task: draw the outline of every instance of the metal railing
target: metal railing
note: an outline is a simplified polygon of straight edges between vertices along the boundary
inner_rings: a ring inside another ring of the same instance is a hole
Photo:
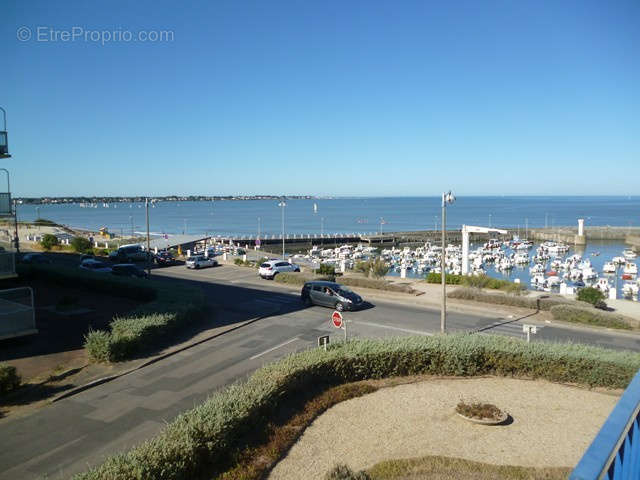
[[[21,287],[12,289],[0,290],[0,339],[3,339],[28,335],[37,333],[35,318],[34,298],[33,291],[30,287]]]
[[[612,480],[635,479],[640,478],[640,433],[639,425],[640,403],[640,370],[633,379],[576,467],[570,475],[570,480],[586,480],[605,479]]]

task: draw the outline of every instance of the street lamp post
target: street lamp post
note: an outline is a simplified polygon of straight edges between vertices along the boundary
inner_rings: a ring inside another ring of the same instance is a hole
[[[279,207],[281,207],[281,223],[282,233],[281,231],[282,237],[282,255],[283,261],[285,258],[285,210],[286,204],[285,197],[281,197],[281,201],[278,204]]]
[[[455,200],[455,196],[450,191],[442,194],[442,231],[441,240],[442,244],[441,261],[441,273],[442,295],[441,320],[441,332],[446,334],[446,204],[452,204]]]

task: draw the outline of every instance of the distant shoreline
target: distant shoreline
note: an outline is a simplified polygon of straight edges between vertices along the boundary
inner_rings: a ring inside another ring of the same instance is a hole
[[[180,196],[172,195],[170,196],[155,196],[151,197],[139,196],[118,196],[110,197],[106,196],[94,197],[18,197],[14,200],[20,204],[42,204],[46,205],[57,204],[74,204],[79,203],[92,204],[115,203],[144,203],[147,199],[151,202],[179,202],[231,201],[262,200],[277,200],[283,197],[276,195],[250,195],[228,196]],[[299,195],[295,196],[286,196],[287,199],[318,199],[318,197],[307,195]]]

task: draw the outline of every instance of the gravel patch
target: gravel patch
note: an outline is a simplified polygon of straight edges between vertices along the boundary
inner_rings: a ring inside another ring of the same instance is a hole
[[[368,468],[383,460],[439,455],[462,458],[494,464],[547,467],[574,467],[619,399],[618,393],[600,392],[542,381],[500,378],[469,378],[465,379],[438,379],[388,388],[334,406],[314,421],[284,459],[279,462],[269,476],[269,480],[300,479],[321,479],[337,462],[346,463],[355,470]],[[505,410],[513,417],[513,423],[502,426],[486,426],[469,423],[454,413],[455,406],[461,398],[492,403]]]

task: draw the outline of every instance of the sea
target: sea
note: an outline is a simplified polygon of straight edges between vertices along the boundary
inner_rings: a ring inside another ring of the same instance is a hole
[[[150,230],[155,234],[208,234],[228,236],[280,235],[284,216],[285,234],[377,233],[441,229],[441,197],[369,197],[364,198],[339,198],[287,199],[283,208],[276,200],[228,200],[201,202],[156,202],[150,209]],[[640,196],[461,196],[447,207],[447,229],[459,229],[462,224],[514,229],[519,229],[523,234],[530,227],[576,226],[578,218],[584,218],[586,226],[640,226]],[[145,203],[100,203],[92,206],[77,204],[19,204],[17,212],[19,221],[32,221],[39,217],[72,227],[96,231],[103,226],[115,234],[129,235],[132,230],[136,233],[146,232]]]

